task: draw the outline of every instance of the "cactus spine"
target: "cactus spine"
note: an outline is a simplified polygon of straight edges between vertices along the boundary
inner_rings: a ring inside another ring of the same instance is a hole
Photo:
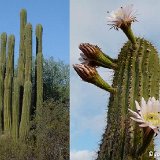
[[[17,69],[18,73],[14,75],[14,49],[15,39],[13,35],[8,37],[8,47],[7,62],[6,59],[6,50],[7,36],[4,32],[1,36],[1,41],[0,64],[0,134],[8,135],[12,137],[16,141],[20,140],[25,141],[28,135],[30,128],[30,122],[31,112],[30,114],[31,106],[36,102],[38,102],[37,107],[38,108],[38,104],[42,106],[43,98],[43,85],[42,74],[43,70],[42,65],[43,65],[42,52],[42,26],[40,25],[36,28],[36,38],[38,41],[36,47],[41,49],[37,50],[37,73],[35,76],[37,80],[38,91],[37,96],[38,95],[36,100],[35,98],[33,103],[32,100],[32,25],[29,23],[27,23],[27,14],[26,10],[22,9],[20,15],[20,37],[19,54],[18,67]],[[37,31],[38,27],[38,33]]]

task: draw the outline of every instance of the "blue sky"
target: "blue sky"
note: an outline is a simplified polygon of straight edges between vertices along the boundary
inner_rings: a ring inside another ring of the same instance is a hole
[[[7,0],[1,0],[0,7],[0,19],[1,23],[0,28],[0,33],[5,32],[7,32],[7,34],[14,34],[16,38],[15,54],[17,55],[18,54],[19,42],[19,28],[20,20],[19,14],[21,9],[24,8],[27,10],[28,16],[28,22],[30,22],[33,26],[33,38],[34,42],[33,53],[35,53],[35,27],[38,23],[42,24],[43,28],[43,53],[45,58],[53,56],[56,60],[62,60],[66,62],[64,63],[69,63],[69,0],[40,0],[36,1],[30,0],[13,0],[15,1]]]
[[[78,59],[80,51],[78,48],[79,44],[87,42],[98,45],[103,51],[113,58],[117,58],[118,53],[123,45],[127,40],[126,36],[124,35],[122,31],[109,30],[109,26],[107,24],[107,11],[111,11],[116,9],[124,5],[129,4],[133,4],[136,11],[137,9],[137,17],[138,21],[132,25],[133,30],[136,36],[143,37],[152,42],[157,49],[160,50],[160,24],[159,11],[160,1],[156,0],[152,1],[148,0],[103,0],[99,1],[95,0],[71,0],[70,3],[70,63],[72,64],[79,63]],[[98,145],[101,139],[102,134],[106,125],[107,106],[108,102],[109,94],[106,92],[92,85],[82,81],[71,66],[71,75],[70,73],[71,85],[70,89],[71,97],[71,103],[70,101],[71,109],[71,160],[92,160],[95,156],[95,152],[99,149]],[[112,77],[113,73],[112,70],[106,69],[99,69],[100,74],[108,83],[112,84]],[[159,140],[160,136],[155,139]],[[160,147],[158,147],[159,152],[160,151]]]

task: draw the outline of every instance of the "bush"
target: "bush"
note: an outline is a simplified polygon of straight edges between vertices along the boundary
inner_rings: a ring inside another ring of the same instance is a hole
[[[56,102],[52,100],[47,100],[41,108],[40,113],[37,113],[36,122],[37,126],[36,131],[37,144],[36,149],[36,154],[38,158],[38,160],[61,160],[59,159],[65,160],[69,159],[69,109],[65,107],[63,103],[58,101]]]

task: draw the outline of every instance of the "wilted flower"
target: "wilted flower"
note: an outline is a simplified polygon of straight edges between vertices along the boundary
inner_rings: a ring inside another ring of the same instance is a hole
[[[101,78],[101,77],[98,73],[95,67],[87,66],[89,65],[80,64],[77,64],[73,65],[73,67],[77,73],[82,79],[83,80],[89,83],[91,83],[102,89],[103,89],[112,93],[115,93],[116,91],[116,89],[111,86]]]
[[[79,45],[79,49],[83,52],[81,53],[80,54],[81,57],[78,59],[83,63],[81,64],[85,64],[93,67],[97,67],[99,65],[96,63],[96,59],[97,60],[100,53],[100,48],[98,46],[92,45],[88,43],[83,43]]]
[[[130,116],[130,118],[138,123],[140,127],[149,127],[154,130],[154,131],[157,135],[159,130],[160,124],[160,102],[153,97],[151,99],[150,97],[147,103],[146,102],[142,96],[141,105],[141,107],[137,101],[135,101],[136,105],[137,112],[135,112],[130,109],[127,109],[131,112],[132,116],[131,118]]]
[[[114,60],[108,56],[104,54],[101,50],[97,45],[93,45],[88,43],[83,43],[79,45],[79,49],[83,52],[81,53],[80,54],[81,57],[78,59],[82,62],[81,63],[92,67],[96,67],[100,66],[114,69],[117,67],[116,63],[114,63]]]
[[[76,64],[74,65],[73,66],[73,67],[76,71],[79,76],[85,81],[90,82],[95,78],[96,78],[96,74],[97,76],[98,74],[95,68],[87,65],[81,64]]]
[[[110,16],[108,17],[109,21],[108,20],[109,24],[107,25],[111,25],[111,28],[113,28],[117,30],[119,29],[117,28],[121,28],[121,30],[124,26],[127,27],[125,26],[130,26],[132,22],[138,21],[136,20],[135,11],[133,9],[133,5],[127,5],[123,7],[121,7],[115,11],[111,12]]]

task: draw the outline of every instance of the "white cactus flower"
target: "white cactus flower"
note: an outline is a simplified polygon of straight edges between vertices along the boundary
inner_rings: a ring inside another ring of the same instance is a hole
[[[135,112],[130,109],[127,109],[131,112],[132,116],[131,118],[130,116],[130,118],[138,123],[140,127],[149,127],[154,130],[155,133],[158,134],[160,125],[160,101],[156,100],[154,97],[150,98],[149,99],[147,103],[146,102],[142,96],[141,105],[141,107],[137,101],[135,101],[136,105],[137,112]]]
[[[136,13],[133,9],[133,5],[127,5],[125,6],[120,8],[115,11],[111,12],[110,17],[109,15],[108,20],[109,24],[107,25],[111,25],[111,28],[113,28],[117,30],[119,29],[117,28],[120,28],[124,26],[128,26],[133,22],[137,21],[136,18]]]

